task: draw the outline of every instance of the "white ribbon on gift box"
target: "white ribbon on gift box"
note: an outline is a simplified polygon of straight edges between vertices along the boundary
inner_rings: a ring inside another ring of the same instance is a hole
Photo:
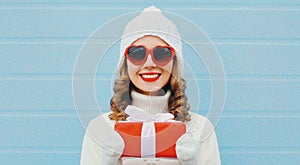
[[[128,105],[125,110],[125,113],[130,116],[127,119],[127,121],[143,122],[141,134],[141,157],[155,157],[156,149],[156,135],[154,123],[156,121],[165,122],[163,121],[168,121],[173,122],[174,115],[170,113],[164,113],[152,114],[144,110],[132,105]]]

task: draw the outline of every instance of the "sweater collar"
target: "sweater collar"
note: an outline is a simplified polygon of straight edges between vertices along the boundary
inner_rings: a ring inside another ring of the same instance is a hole
[[[168,102],[171,94],[172,93],[168,90],[165,95],[161,96],[151,96],[142,94],[132,90],[131,95],[132,101],[132,105],[133,105],[142,109],[143,109],[152,114],[163,113],[169,112],[168,111]]]

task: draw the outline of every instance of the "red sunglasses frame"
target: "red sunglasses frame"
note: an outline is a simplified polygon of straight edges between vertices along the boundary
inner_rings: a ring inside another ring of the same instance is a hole
[[[169,62],[173,60],[173,59],[176,54],[175,49],[173,47],[169,46],[162,46],[158,45],[152,48],[153,49],[149,49],[144,45],[131,45],[127,47],[125,51],[125,55],[128,60],[135,65],[140,65],[145,63],[147,59],[149,54],[150,54],[153,61],[156,65],[163,66],[169,63]],[[169,57],[168,61],[162,63],[156,60],[153,53],[154,49],[158,47],[164,48],[168,48],[170,49],[172,53],[170,59]],[[139,62],[134,61],[129,55],[128,57],[128,50],[133,47],[143,47],[146,51],[146,53],[144,59]]]

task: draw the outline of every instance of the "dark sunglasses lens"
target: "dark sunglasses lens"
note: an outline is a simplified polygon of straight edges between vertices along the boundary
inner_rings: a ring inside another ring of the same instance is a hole
[[[144,47],[140,46],[139,47],[131,46],[133,47],[129,48],[127,54],[128,52],[128,57],[130,58],[131,62],[135,63],[139,63],[143,61],[145,57],[146,51]]]
[[[153,53],[155,60],[161,64],[165,64],[170,61],[170,60],[172,57],[172,50],[170,48],[164,47],[156,47],[153,51]]]

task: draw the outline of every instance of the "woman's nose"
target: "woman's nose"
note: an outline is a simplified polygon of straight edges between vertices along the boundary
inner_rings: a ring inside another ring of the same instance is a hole
[[[144,63],[144,67],[156,67],[156,65],[152,59],[152,58],[151,54],[148,54],[146,62]]]

